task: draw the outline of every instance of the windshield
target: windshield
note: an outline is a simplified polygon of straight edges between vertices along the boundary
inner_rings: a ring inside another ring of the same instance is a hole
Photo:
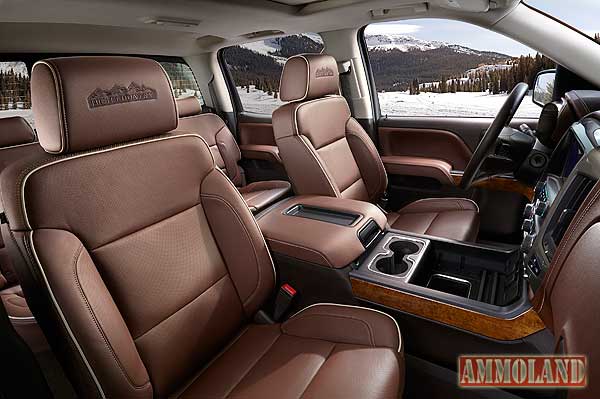
[[[598,23],[598,15],[600,15],[600,1],[595,0],[525,0],[525,3],[542,11],[550,15],[579,30],[583,33],[600,42],[600,26]]]

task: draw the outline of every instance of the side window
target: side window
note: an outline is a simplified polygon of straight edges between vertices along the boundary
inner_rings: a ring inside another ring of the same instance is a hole
[[[320,35],[309,33],[270,39],[249,43],[239,46],[226,47],[223,51],[224,60],[236,87],[244,111],[270,115],[276,108],[283,104],[279,98],[279,82],[281,73],[286,60],[292,56],[303,53],[320,53],[323,49],[323,42]]]
[[[30,78],[25,62],[15,61],[13,62],[0,62],[0,118],[16,116],[20,116],[24,118],[33,126],[34,122],[31,107]]]
[[[172,84],[175,97],[176,98],[191,96],[196,96],[200,101],[203,106],[205,103],[192,70],[187,64],[175,62],[160,62],[170,79]]]
[[[422,19],[416,21],[371,24],[367,27],[364,34],[382,115],[395,116],[494,117],[509,93],[518,82],[526,82],[532,87],[538,71],[555,67],[554,62],[527,47],[504,36],[477,26],[455,21]],[[529,118],[538,118],[542,109],[533,103],[530,93],[517,112],[516,117]]]

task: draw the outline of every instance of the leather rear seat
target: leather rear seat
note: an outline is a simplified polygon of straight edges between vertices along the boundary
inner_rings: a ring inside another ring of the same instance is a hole
[[[46,350],[48,345],[28,306],[13,268],[11,259],[4,243],[11,238],[0,235],[0,298],[15,329],[26,342],[34,352]],[[29,124],[21,117],[0,118],[0,172],[9,165],[17,161],[38,159],[47,156],[37,141],[34,133]],[[2,234],[8,232],[3,227]]]
[[[56,155],[44,163],[11,165],[1,176],[0,187],[5,196],[8,224],[23,255],[23,286],[35,302],[34,313],[81,397],[151,397],[260,398],[398,398],[402,393],[404,369],[401,340],[397,324],[390,316],[369,309],[327,304],[314,305],[280,324],[255,325],[252,320],[272,292],[276,281],[272,259],[256,221],[233,184],[216,166],[207,143],[195,134],[165,134],[177,128],[177,111],[169,81],[159,64],[152,60],[123,57],[79,57],[46,60],[35,64],[32,71],[32,98],[40,142],[46,151]],[[110,90],[116,85],[132,86],[133,93]]]
[[[237,187],[251,210],[255,212],[262,210],[287,195],[291,189],[290,182],[274,180],[254,182],[246,185],[244,170],[237,164],[241,158],[240,148],[224,122],[218,115],[207,113],[201,113],[201,104],[195,96],[182,98],[177,100],[179,119],[178,131],[198,134],[206,140],[215,159],[217,166],[222,169]]]

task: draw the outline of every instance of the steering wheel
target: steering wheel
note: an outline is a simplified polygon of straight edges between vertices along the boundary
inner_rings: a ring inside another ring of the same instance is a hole
[[[523,100],[527,94],[529,87],[527,83],[521,82],[514,87],[492,123],[487,130],[478,145],[466,168],[460,181],[460,187],[467,190],[472,184],[478,175],[482,165],[488,155],[494,151],[496,142],[503,129],[509,125]]]

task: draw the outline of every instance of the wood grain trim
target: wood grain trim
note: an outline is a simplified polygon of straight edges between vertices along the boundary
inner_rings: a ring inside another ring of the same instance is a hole
[[[355,278],[350,278],[353,292],[356,297],[428,319],[439,322],[484,336],[502,341],[521,339],[544,329],[545,325],[534,310],[530,309],[512,319],[506,319],[498,318],[412,294],[403,292]]]
[[[530,201],[532,201],[534,197],[534,188],[526,185],[513,178],[498,176],[494,176],[476,181],[472,185],[472,187],[487,189],[494,191],[504,191],[517,193],[522,195]],[[462,175],[451,174],[455,185],[459,185],[462,178]]]

